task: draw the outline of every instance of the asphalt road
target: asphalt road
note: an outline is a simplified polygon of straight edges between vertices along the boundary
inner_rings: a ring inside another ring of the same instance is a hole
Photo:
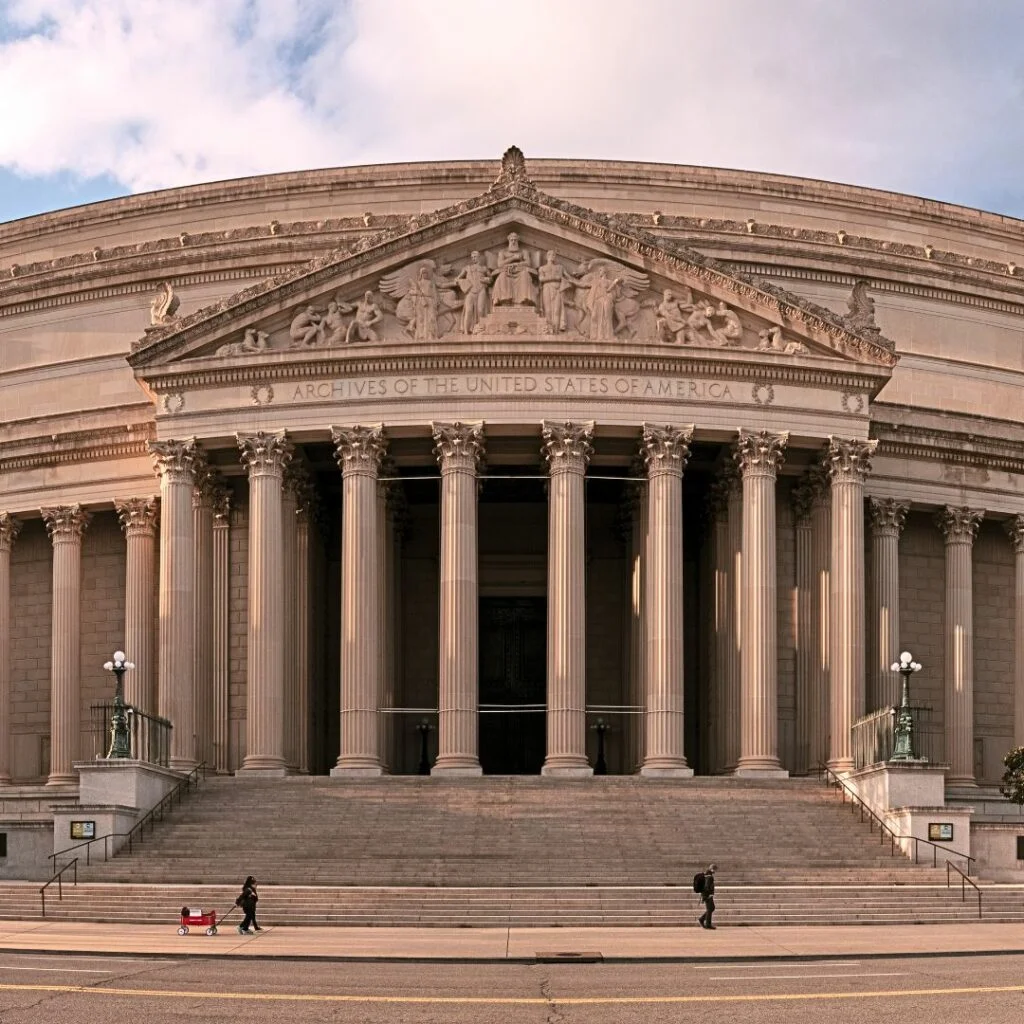
[[[1020,1024],[1024,1019],[1024,956],[1005,956],[683,964],[505,965],[355,963],[69,957],[7,954],[0,965],[0,1024],[123,1024],[136,1021],[154,1024],[188,1021],[363,1024],[599,1024],[738,1021],[805,1024],[886,1018],[909,1024],[964,1021],[973,1024]]]

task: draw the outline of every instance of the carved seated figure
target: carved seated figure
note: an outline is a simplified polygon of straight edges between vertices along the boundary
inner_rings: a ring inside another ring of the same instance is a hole
[[[269,350],[269,335],[265,332],[252,328],[247,329],[241,342],[228,343],[219,347],[215,353],[219,356],[260,353]]]
[[[669,343],[681,343],[687,324],[687,319],[693,308],[692,295],[688,289],[684,289],[684,297],[680,299],[675,299],[673,291],[666,289],[663,293],[662,301],[656,309],[656,327],[660,340]]]
[[[525,254],[519,247],[518,236],[514,231],[508,235],[508,247],[499,253],[497,271],[492,290],[492,302],[494,306],[507,305],[537,305],[536,289],[532,279],[536,272],[530,265]]]
[[[380,339],[373,327],[383,319],[383,314],[374,300],[372,291],[366,291],[362,300],[355,305],[355,317],[349,325],[345,337],[346,344],[356,341],[375,342]]]
[[[322,316],[313,306],[308,306],[294,317],[290,326],[289,333],[291,341],[291,347],[311,347],[323,342],[325,334],[325,329]]]
[[[698,304],[689,315],[686,321],[684,334],[686,343],[690,345],[705,345],[720,343],[712,324],[711,319],[715,312],[714,306]]]
[[[740,319],[735,312],[726,306],[724,302],[719,302],[712,317],[712,321],[722,321],[721,326],[712,327],[713,333],[722,345],[726,347],[740,347],[743,330]]]

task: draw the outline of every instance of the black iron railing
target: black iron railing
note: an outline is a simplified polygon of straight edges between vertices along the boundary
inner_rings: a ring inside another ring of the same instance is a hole
[[[856,769],[886,762],[892,757],[894,745],[895,719],[898,708],[888,707],[875,711],[856,720],[851,727],[852,751]],[[910,707],[914,723],[914,752],[917,757],[935,764],[944,763],[944,736],[942,730],[936,725],[931,707]]]
[[[127,711],[131,755],[133,759],[167,767],[169,763],[172,724],[169,720],[146,712],[129,705]],[[91,729],[94,756],[98,758],[106,757],[111,741],[111,720],[114,710],[113,701],[91,704]]]

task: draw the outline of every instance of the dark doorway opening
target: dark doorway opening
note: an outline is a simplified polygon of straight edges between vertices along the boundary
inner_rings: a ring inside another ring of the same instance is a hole
[[[485,774],[516,775],[539,773],[544,760],[546,743],[546,716],[542,707],[515,711],[517,706],[544,705],[546,701],[546,601],[544,597],[518,597],[484,597],[480,599],[480,698],[481,710],[479,730],[481,766]],[[486,705],[507,705],[499,713],[488,712]]]

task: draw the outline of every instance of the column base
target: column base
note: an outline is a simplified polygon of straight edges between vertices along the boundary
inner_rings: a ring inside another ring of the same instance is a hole
[[[551,765],[545,764],[541,770],[541,775],[547,777],[581,778],[594,776],[593,768],[588,764],[577,765],[567,764],[555,764]]]
[[[200,762],[194,759],[186,758],[179,758],[171,757],[169,761],[169,766],[171,770],[181,772],[186,774],[198,767]]]
[[[330,770],[330,777],[335,778],[349,779],[382,777],[385,773],[382,767],[378,765],[353,766],[343,765],[337,765]]]
[[[480,764],[463,761],[443,763],[439,759],[430,770],[430,777],[481,777],[483,773]]]
[[[851,758],[839,758],[837,759],[831,759],[826,762],[826,767],[838,774],[848,774],[855,770],[855,761]]]
[[[639,772],[639,776],[647,778],[692,778],[694,775],[694,770],[684,765],[680,766],[656,765],[643,765]]]
[[[733,773],[734,777],[741,778],[747,778],[770,779],[776,778],[781,779],[789,778],[789,772],[779,766],[763,765],[744,765],[741,763]]]
[[[77,773],[65,774],[61,773],[59,774],[50,774],[45,785],[49,787],[65,787],[76,786],[80,783]]]
[[[234,773],[236,777],[240,776],[256,778],[285,778],[289,774],[287,769],[283,767],[271,767],[249,766],[244,765]]]

